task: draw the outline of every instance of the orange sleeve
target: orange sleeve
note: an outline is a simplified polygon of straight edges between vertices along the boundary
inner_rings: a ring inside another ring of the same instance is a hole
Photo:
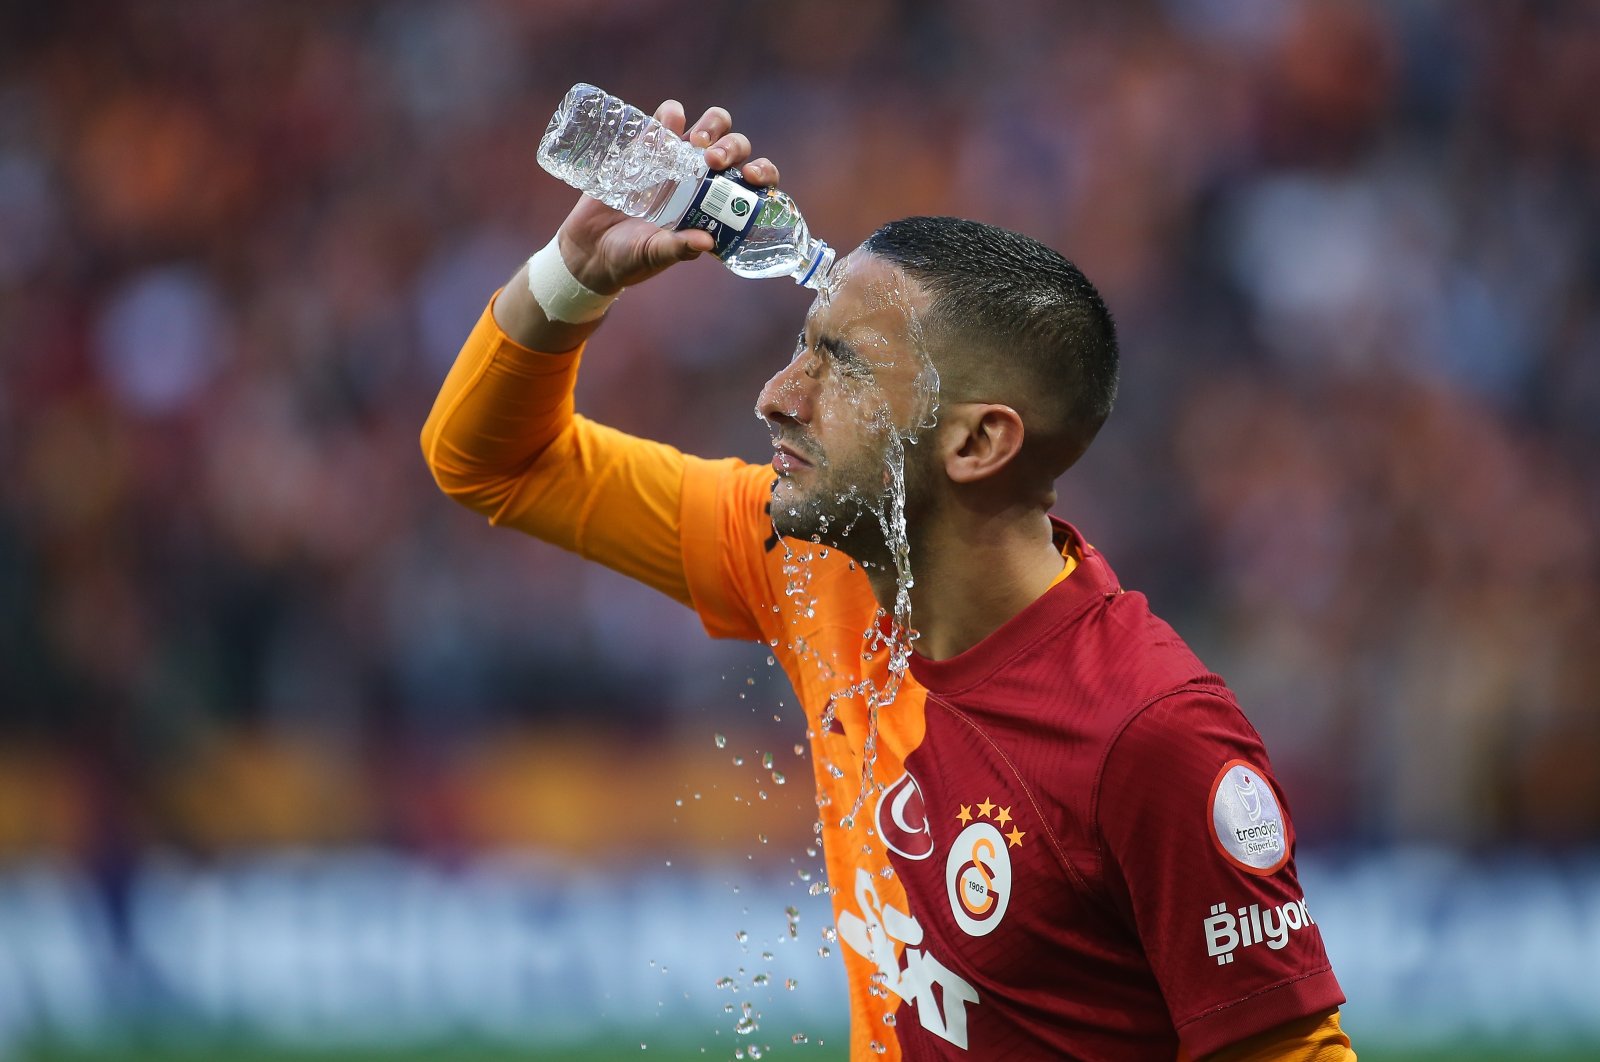
[[[454,500],[488,517],[492,524],[513,527],[611,567],[691,605],[680,549],[680,504],[685,455],[667,445],[635,438],[574,415],[573,389],[583,348],[563,354],[536,353],[515,343],[494,322],[491,302],[465,343],[443,385],[421,434],[424,457],[440,488]]]
[[[1336,1009],[1286,1023],[1203,1057],[1202,1062],[1356,1062],[1357,1057],[1340,1025],[1339,1013]],[[1180,1054],[1179,1062],[1186,1062],[1185,1056]]]
[[[424,458],[444,493],[498,525],[512,527],[615,569],[696,609],[711,634],[721,637],[759,638],[758,603],[768,597],[762,538],[771,530],[763,511],[773,472],[732,459],[709,461],[595,423],[574,412],[573,390],[584,347],[561,355],[532,351],[512,341],[494,321],[491,301],[461,350],[436,399],[420,437]]]

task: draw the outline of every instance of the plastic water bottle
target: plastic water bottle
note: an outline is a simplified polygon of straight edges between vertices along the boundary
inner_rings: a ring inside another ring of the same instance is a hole
[[[734,169],[710,173],[702,152],[641,111],[591,85],[580,83],[567,92],[541,140],[537,159],[546,170],[578,190],[626,214],[679,230],[692,226],[704,229],[716,239],[715,253],[737,275],[753,278],[791,276],[804,287],[819,288],[833,264],[835,251],[823,241],[813,238],[794,200],[781,191],[749,185]]]

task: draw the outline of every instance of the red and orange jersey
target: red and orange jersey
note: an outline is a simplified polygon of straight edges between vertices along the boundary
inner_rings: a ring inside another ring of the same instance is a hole
[[[1227,689],[1070,526],[1056,524],[1064,572],[1043,596],[970,651],[944,661],[913,657],[904,675],[891,674],[890,628],[863,575],[845,554],[775,536],[767,511],[774,471],[728,459],[710,462],[600,426],[572,413],[571,387],[581,352],[550,356],[517,348],[485,314],[452,370],[422,439],[440,486],[486,515],[634,576],[696,609],[710,635],[763,641],[783,665],[805,710],[838,938],[849,979],[853,1057],[936,1059],[1195,1058],[1233,1046],[1241,1058],[1350,1058],[1334,1012],[1343,1000],[1295,874],[1290,814],[1259,739]]]

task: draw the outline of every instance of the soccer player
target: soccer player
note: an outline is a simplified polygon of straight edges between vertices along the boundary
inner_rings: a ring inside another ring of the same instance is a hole
[[[853,1059],[1353,1059],[1337,1013],[1344,1000],[1296,877],[1289,811],[1259,738],[1230,693],[1073,527],[1051,516],[1055,481],[1085,450],[1112,407],[1118,356],[1112,320],[1093,286],[1062,256],[1027,237],[956,218],[913,218],[886,224],[842,262],[808,312],[792,355],[758,397],[776,449],[771,465],[699,459],[576,416],[572,394],[580,357],[616,292],[712,248],[704,231],[668,232],[581,198],[550,243],[492,299],[451,370],[421,436],[426,459],[443,491],[477,512],[631,575],[695,609],[711,636],[766,641],[780,658],[806,712],[836,921],[850,988]],[[713,169],[739,167],[750,182],[775,186],[779,172],[713,107],[687,133]],[[906,556],[916,576],[908,598],[915,642],[893,620]],[[656,116],[681,135],[686,116],[669,100]],[[891,496],[904,471],[904,539]]]

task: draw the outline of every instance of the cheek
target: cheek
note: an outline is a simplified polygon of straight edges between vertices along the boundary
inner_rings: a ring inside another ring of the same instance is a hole
[[[906,446],[905,477],[908,505],[926,497],[933,487],[940,472],[931,437],[918,444]]]

